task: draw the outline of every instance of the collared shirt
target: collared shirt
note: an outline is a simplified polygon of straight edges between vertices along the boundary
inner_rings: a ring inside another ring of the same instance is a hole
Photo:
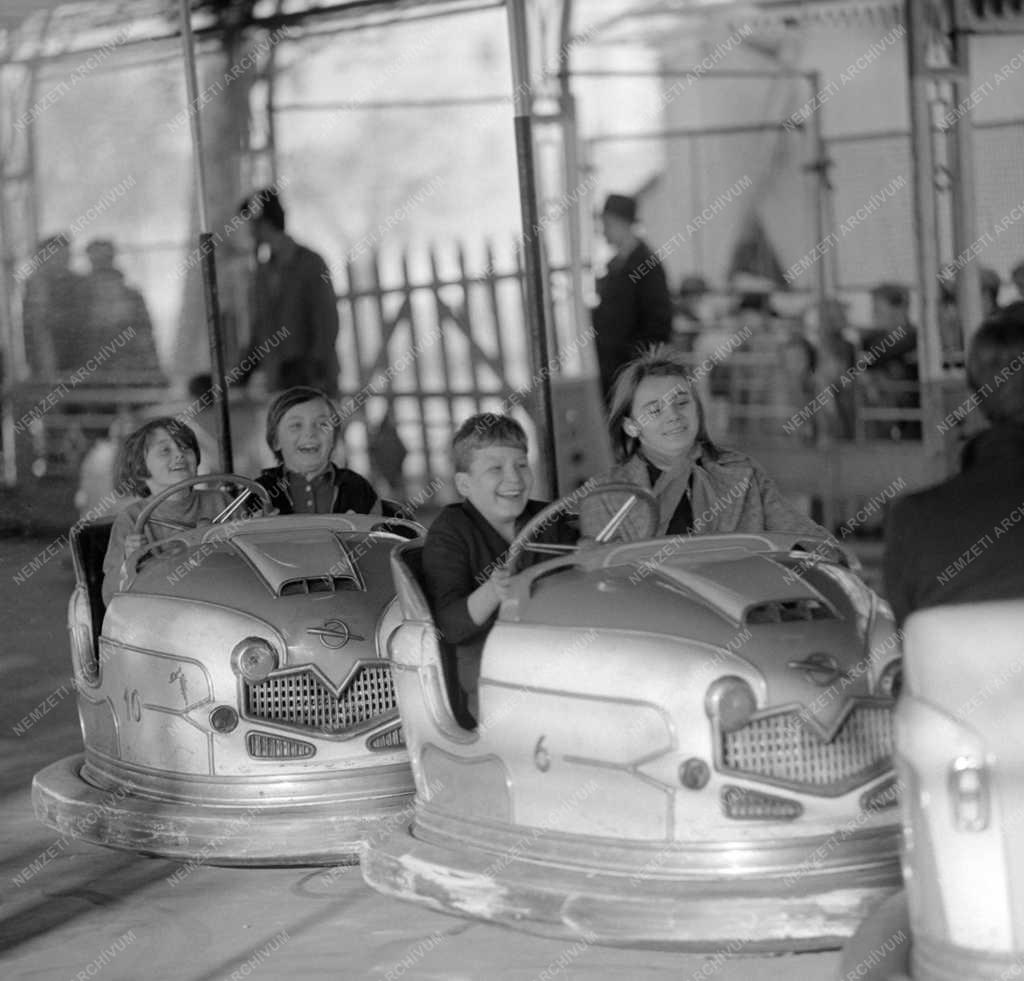
[[[335,492],[333,476],[329,468],[310,478],[295,472],[287,471],[288,489],[294,508],[294,514],[327,514],[332,512]]]

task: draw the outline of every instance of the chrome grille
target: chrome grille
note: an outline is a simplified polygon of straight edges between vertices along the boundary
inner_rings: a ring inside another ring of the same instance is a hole
[[[893,744],[893,714],[890,706],[857,706],[850,713],[833,739],[827,743],[811,728],[804,724],[800,711],[786,712],[754,720],[737,731],[721,734],[722,769],[825,795],[842,793],[890,767]]]
[[[261,759],[291,759],[312,757],[316,751],[315,746],[306,742],[266,733],[250,732],[247,736],[247,749],[250,756]]]
[[[405,747],[404,733],[401,726],[399,726],[373,736],[367,739],[367,748],[373,751],[380,751],[395,748],[400,748]]]
[[[341,733],[380,720],[381,716],[398,711],[389,664],[361,665],[338,696],[325,684],[317,672],[307,669],[273,675],[262,681],[246,683],[247,716],[307,730],[318,730],[325,733]]]

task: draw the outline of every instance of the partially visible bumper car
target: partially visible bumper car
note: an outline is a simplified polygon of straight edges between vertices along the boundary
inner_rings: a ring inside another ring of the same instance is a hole
[[[1021,707],[1024,702],[1024,603],[1017,600],[944,606],[920,611],[908,618],[905,633],[906,685],[896,713],[896,762],[902,786],[905,895],[875,911],[847,947],[843,962],[848,968],[871,962],[875,978],[899,979],[909,975],[916,981],[1003,981],[1024,975],[1024,740]]]
[[[383,656],[386,636],[398,625],[387,555],[395,544],[423,531],[412,522],[348,515],[257,518],[188,532],[142,568],[127,591],[116,594],[105,612],[99,593],[109,523],[85,524],[71,539],[78,581],[69,608],[69,630],[85,752],[42,769],[33,782],[33,801],[39,819],[59,831],[103,845],[163,855],[237,865],[338,863],[355,860],[366,836],[408,805],[413,788],[389,663]]]
[[[419,544],[396,548],[393,563],[404,620],[388,644],[417,791],[414,817],[390,838],[372,841],[363,858],[363,876],[376,890],[433,908],[549,935],[614,945],[745,951],[812,949],[839,946],[873,905],[893,892],[900,882],[895,780],[891,766],[893,690],[899,679],[899,651],[889,610],[849,569],[794,550],[793,537],[735,535],[593,547],[534,566],[514,578],[515,596],[504,603],[483,652],[477,729],[461,729],[452,714],[445,685],[446,657],[421,587]]]

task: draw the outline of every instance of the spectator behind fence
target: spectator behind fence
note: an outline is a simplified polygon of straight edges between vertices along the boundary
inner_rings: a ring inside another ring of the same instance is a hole
[[[1010,275],[1020,300],[1024,300],[1024,262],[1020,262],[1013,267]]]
[[[71,249],[68,235],[62,232],[42,239],[38,244],[30,264],[32,271],[25,279],[22,301],[22,324],[26,357],[31,377],[36,380],[55,379],[60,373],[78,368],[73,349],[73,338],[78,328],[78,306],[82,277],[70,268]]]
[[[250,346],[247,356],[254,366],[240,381],[245,382],[254,370],[265,376],[267,390],[274,393],[300,384],[325,391],[330,398],[337,398],[339,365],[336,350],[339,325],[336,296],[328,267],[317,253],[299,244],[285,232],[285,213],[275,188],[266,188],[253,193],[241,203],[239,213],[248,223],[257,260],[253,284],[254,303]]]
[[[79,327],[73,333],[73,364],[67,367],[74,369],[86,364],[106,348],[112,352],[99,369],[100,376],[137,384],[164,385],[165,379],[160,368],[150,317],[142,294],[126,283],[124,275],[115,265],[116,247],[111,240],[97,239],[90,242],[85,249],[92,270],[81,280]]]
[[[634,198],[619,194],[609,194],[601,214],[604,238],[617,251],[608,264],[605,275],[597,280],[599,303],[593,311],[593,325],[596,332],[596,346],[602,391],[607,398],[617,371],[642,348],[650,343],[670,341],[672,334],[673,307],[664,270],[659,259],[636,233],[637,204]]]
[[[707,281],[700,275],[688,275],[681,281],[674,305],[673,332],[674,344],[680,349],[688,353],[693,351],[698,337],[704,324],[701,308],[701,303],[710,291]]]
[[[855,387],[849,371],[855,363],[856,351],[854,345],[843,335],[849,325],[844,304],[836,298],[827,298],[819,308],[818,349],[816,354],[815,387],[821,393],[831,392],[831,397],[825,400],[814,417],[820,435],[835,439],[852,439],[855,431]]]
[[[874,329],[866,334],[863,346],[870,356],[867,379],[868,399],[877,408],[905,410],[919,407],[919,393],[912,388],[919,383],[917,351],[917,328],[909,321],[909,290],[899,283],[882,282],[871,290]],[[898,419],[890,423],[875,423],[866,427],[867,436],[875,438],[921,439],[921,425],[919,421]]]
[[[1024,597],[1024,419],[1024,304],[1015,304],[984,323],[971,340],[967,361],[968,379],[973,398],[990,426],[964,445],[961,473],[930,489],[901,498],[893,505],[887,521],[884,574],[886,592],[899,624],[917,609],[942,605]]]
[[[982,315],[984,319],[989,319],[999,311],[999,296],[1002,284],[1001,279],[997,271],[989,267],[982,266],[978,271],[979,285],[981,296]]]

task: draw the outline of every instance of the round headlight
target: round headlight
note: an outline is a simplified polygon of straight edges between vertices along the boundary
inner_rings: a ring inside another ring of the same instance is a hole
[[[228,706],[219,706],[210,713],[210,723],[212,728],[216,731],[222,733],[230,733],[237,727],[238,721],[238,714],[234,709]]]
[[[717,721],[720,729],[724,732],[732,732],[745,726],[757,709],[756,697],[749,684],[741,678],[734,676],[728,676],[717,680],[710,686],[705,697],[705,708],[709,717]]]
[[[278,656],[273,647],[265,640],[261,638],[251,637],[240,642],[234,649],[232,655],[232,664],[235,671],[248,681],[254,682],[262,680],[278,667]]]
[[[903,676],[902,659],[896,659],[888,664],[881,673],[878,684],[878,692],[881,696],[897,699],[902,692]]]

